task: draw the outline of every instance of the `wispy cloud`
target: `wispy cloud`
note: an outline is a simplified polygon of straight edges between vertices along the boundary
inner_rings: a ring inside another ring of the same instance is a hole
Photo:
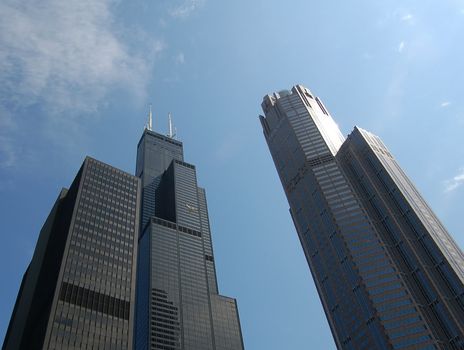
[[[397,49],[399,53],[402,53],[405,47],[405,42],[403,41],[402,40],[398,46],[398,49]]]
[[[373,56],[372,54],[368,52],[365,52],[361,55],[362,59],[366,60],[370,60],[374,57]]]
[[[0,129],[0,151],[2,160],[0,167],[11,165],[14,159],[11,152],[14,147],[10,133],[16,127],[20,130],[22,123],[28,122],[28,118],[37,118],[38,113],[32,115],[25,112],[30,106],[40,106],[44,123],[55,122],[64,123],[67,119],[71,122],[84,115],[94,115],[109,92],[115,87],[126,88],[135,98],[144,99],[147,79],[153,67],[153,56],[162,49],[162,43],[154,39],[144,40],[143,46],[133,47],[138,35],[131,35],[130,31],[118,26],[112,12],[112,7],[116,2],[112,0],[29,0],[2,0],[0,4],[0,82],[0,124],[10,124]],[[7,115],[15,115],[14,123]]]
[[[11,113],[0,104],[0,170],[5,168],[9,168],[15,166],[16,164],[18,149],[14,144],[11,138],[11,134],[16,128],[16,124],[13,117]]]
[[[407,14],[401,17],[402,22],[403,21],[411,21],[413,19],[413,15],[411,14]]]
[[[0,135],[0,168],[7,168],[11,167],[15,165],[17,160],[17,151],[13,145],[12,141],[6,136],[4,136]]]
[[[450,105],[451,103],[449,101],[445,101],[441,103],[440,106],[442,107],[446,107]]]
[[[169,12],[172,17],[177,18],[185,18],[189,17],[192,13],[202,6],[205,2],[205,0],[182,0],[181,3],[173,7]]]
[[[445,181],[445,192],[449,193],[455,190],[463,184],[464,184],[464,168],[461,168],[458,174],[451,179]]]
[[[29,1],[5,0],[0,3],[0,83],[0,103],[19,104],[41,102],[46,104],[47,109],[56,112],[76,108],[80,111],[93,111],[109,89],[116,84],[128,86],[137,94],[144,94],[145,77],[152,65],[142,54],[133,53],[115,33],[111,8],[113,1],[109,0],[86,1],[80,0],[35,0]],[[160,49],[159,44],[153,43],[151,49],[155,51]]]
[[[178,64],[184,64],[185,62],[185,56],[183,52],[178,53],[175,57],[175,62]]]

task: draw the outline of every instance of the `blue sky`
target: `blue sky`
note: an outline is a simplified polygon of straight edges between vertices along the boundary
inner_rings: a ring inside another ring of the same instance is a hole
[[[223,294],[237,297],[246,349],[299,349],[310,343],[314,349],[336,349],[288,212],[288,206],[257,119],[263,95],[301,83],[320,96],[346,136],[356,124],[380,136],[457,241],[464,247],[464,201],[464,148],[461,143],[464,132],[464,74],[464,0],[433,1],[291,1],[140,0],[124,1],[100,0],[3,0],[0,4],[0,188],[0,273],[4,284],[0,290],[0,340],[4,336],[22,276],[34,250],[38,232],[61,187],[69,186],[86,154],[133,173],[136,145],[145,125],[149,102],[153,104],[155,130],[167,132],[167,112],[172,112],[179,139],[184,142],[186,161],[197,165],[199,182],[207,191],[220,289]]]

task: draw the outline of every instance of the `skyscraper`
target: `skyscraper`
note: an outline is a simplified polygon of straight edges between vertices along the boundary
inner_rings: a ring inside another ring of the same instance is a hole
[[[194,165],[184,162],[183,155],[183,144],[172,137],[172,128],[168,137],[152,131],[150,122],[138,144],[137,154],[136,175],[141,178],[142,186],[141,231],[139,242],[139,252],[137,285],[136,348],[141,349],[229,350],[243,349],[243,345],[236,300],[218,294],[218,290],[205,191],[197,185],[196,170]]]
[[[138,241],[140,180],[134,176],[91,158],[87,157],[69,189],[62,190],[41,230],[33,257],[24,275],[2,349],[132,349],[135,300],[136,254]]]
[[[292,217],[338,349],[464,349],[464,255],[379,138],[371,133],[356,127],[346,140],[320,99],[303,86],[297,85],[290,91],[283,91],[265,96],[262,105],[265,116],[260,116],[264,134],[288,200]]]

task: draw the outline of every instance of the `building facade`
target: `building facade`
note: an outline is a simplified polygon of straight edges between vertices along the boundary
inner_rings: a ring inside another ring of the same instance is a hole
[[[2,349],[132,349],[135,305],[136,254],[139,234],[140,179],[94,159],[87,157],[69,189],[62,190],[41,231],[33,257],[24,275]]]
[[[243,349],[243,344],[236,300],[218,294],[218,290],[205,191],[203,188],[198,187],[195,166],[185,162],[183,158],[183,144],[171,137],[162,135],[146,128],[139,142],[137,152],[136,175],[141,178],[142,188],[141,228],[139,242],[139,251],[137,287],[136,342],[136,349],[163,349],[208,350]]]
[[[321,100],[300,84],[288,90],[264,96],[262,106],[265,116],[260,116],[264,134],[290,206],[290,212],[338,349],[464,349],[464,255],[379,138],[371,133],[356,127],[346,140]]]

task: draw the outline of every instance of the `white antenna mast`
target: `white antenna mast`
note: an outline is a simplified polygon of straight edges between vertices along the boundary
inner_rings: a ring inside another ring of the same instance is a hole
[[[169,132],[167,136],[171,138],[175,138],[176,134],[177,133],[173,132],[172,116],[170,112],[168,114],[169,130]]]
[[[151,131],[152,131],[152,104],[150,104],[149,107],[148,121],[146,125],[145,124],[145,128]]]
[[[152,130],[152,106],[150,103],[149,110],[149,115],[148,128],[151,132]]]

